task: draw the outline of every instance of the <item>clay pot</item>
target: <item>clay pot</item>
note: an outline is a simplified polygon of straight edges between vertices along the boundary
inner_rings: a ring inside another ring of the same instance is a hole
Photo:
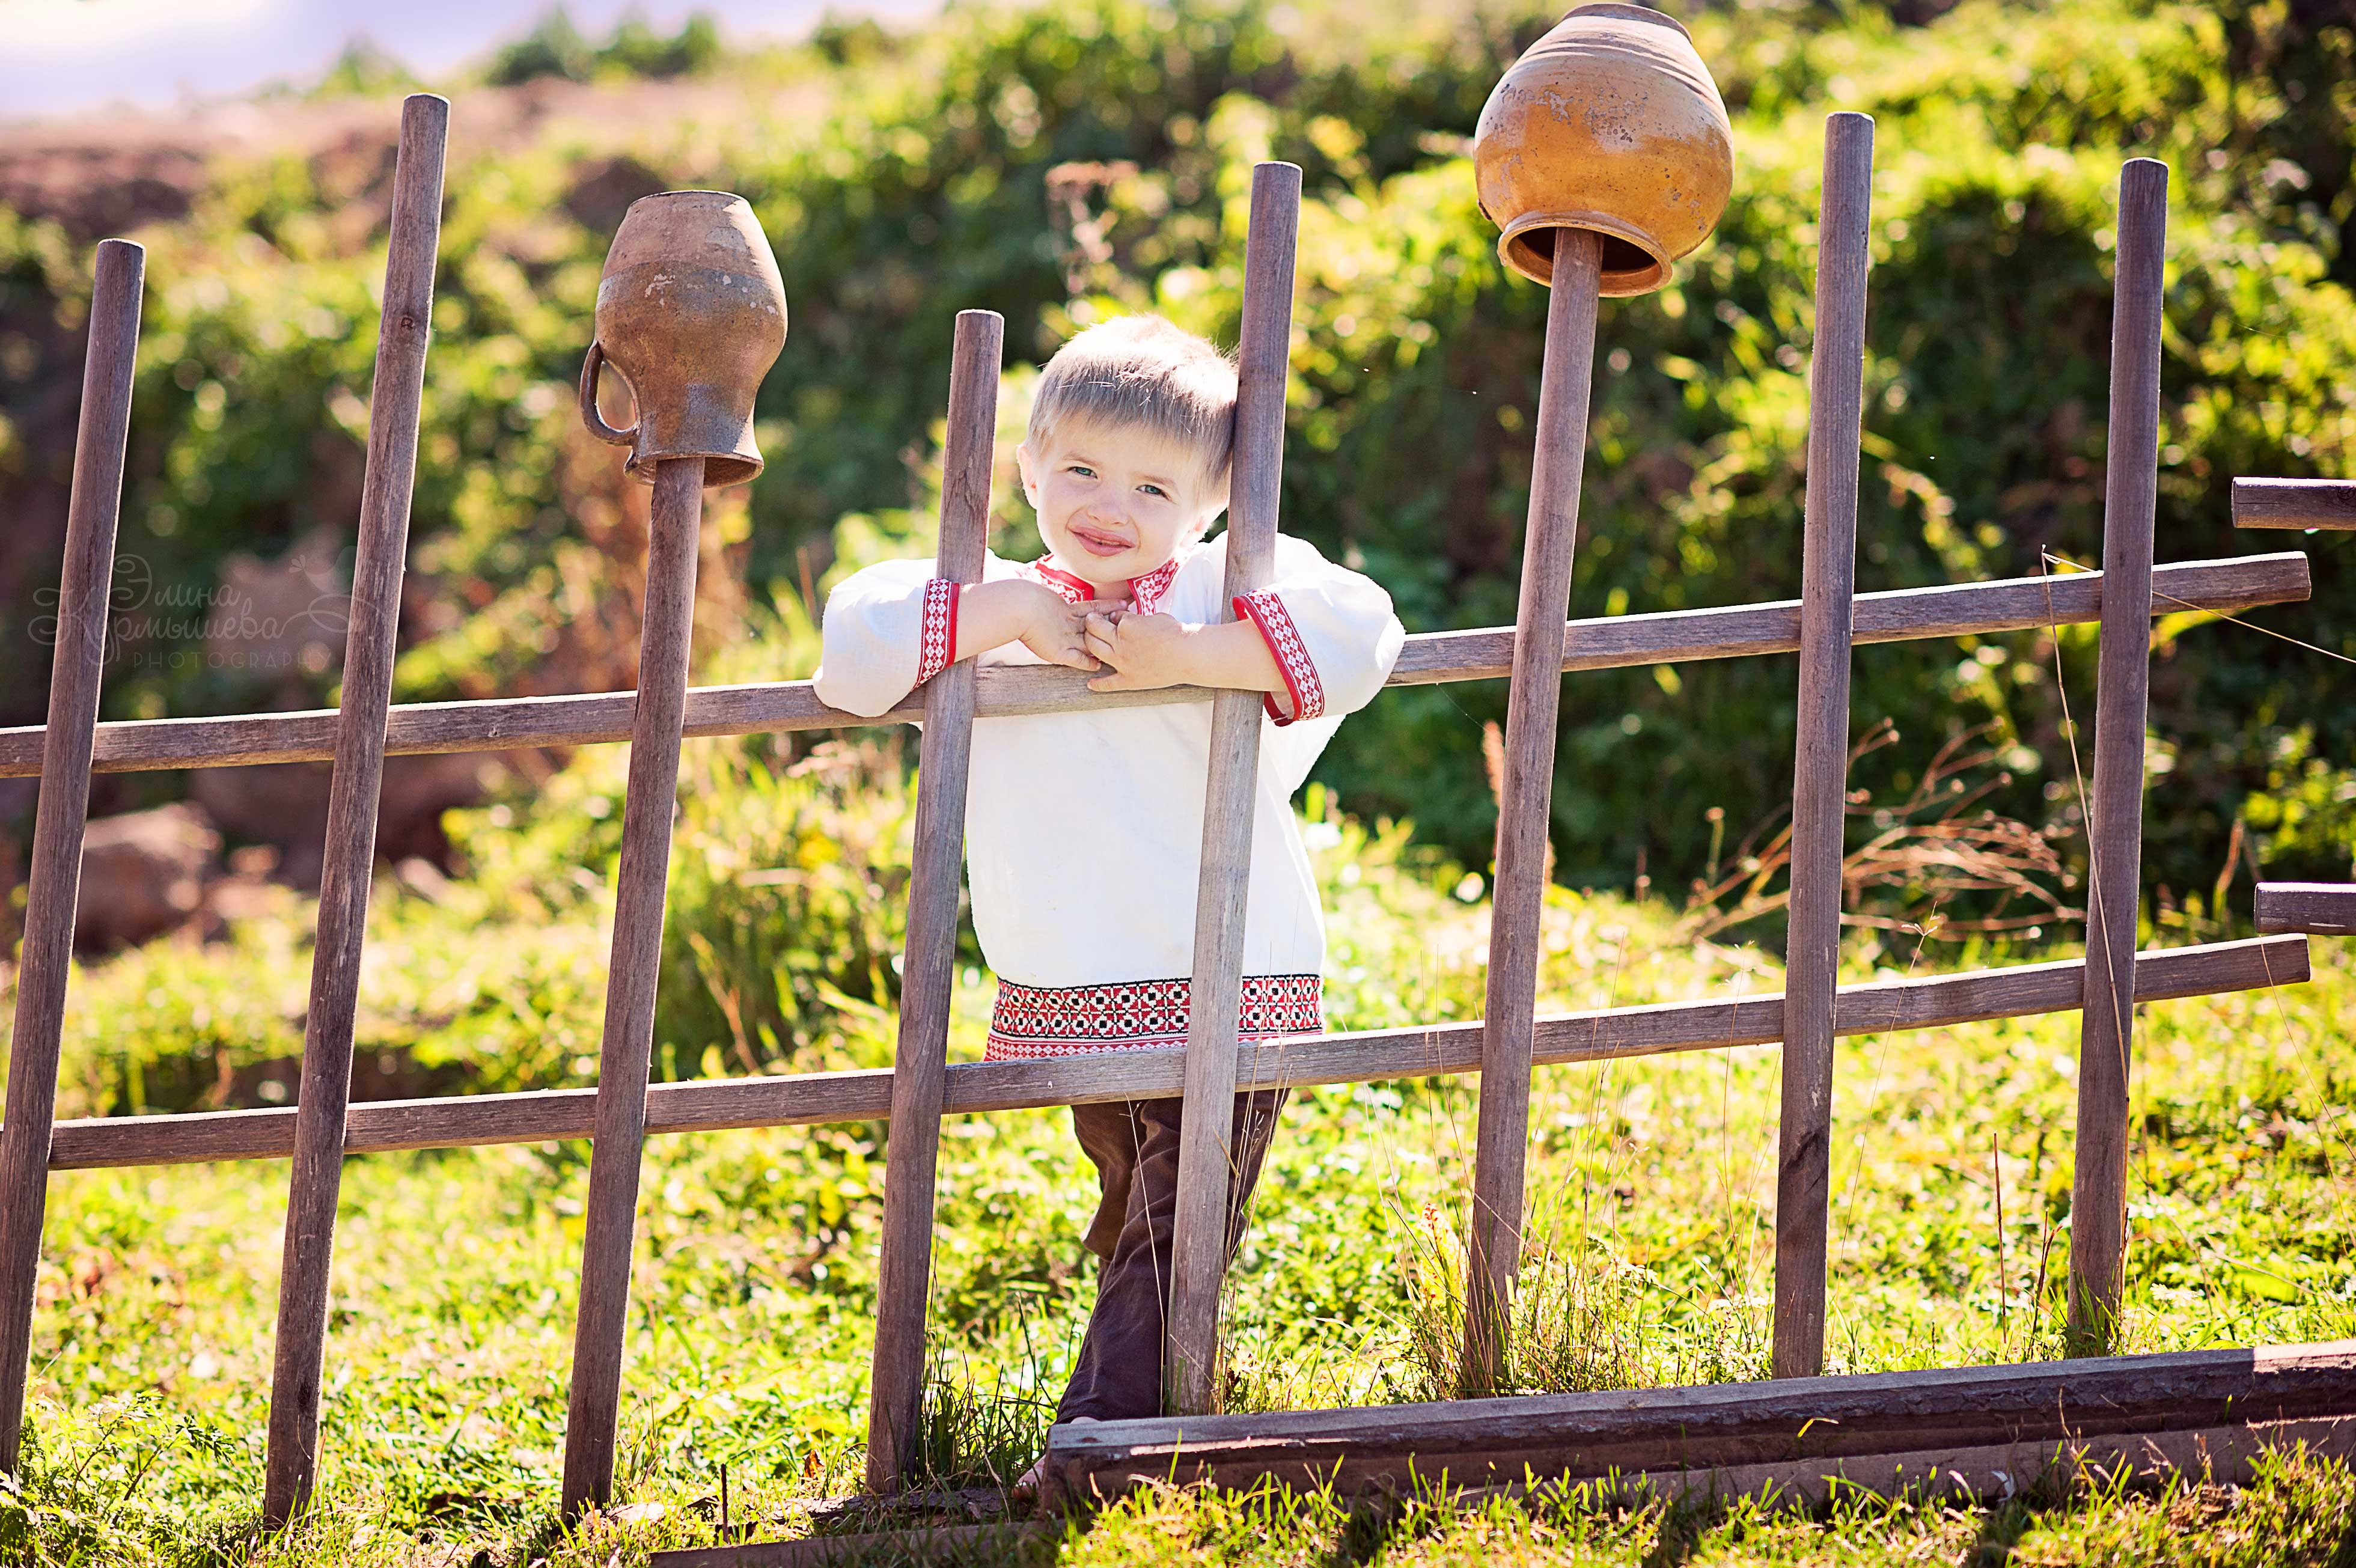
[[[1478,121],[1473,152],[1481,208],[1501,228],[1500,254],[1509,267],[1540,283],[1551,282],[1554,231],[1569,227],[1603,234],[1601,295],[1631,296],[1665,285],[1673,261],[1697,248],[1717,223],[1731,190],[1731,130],[1721,97],[1683,26],[1657,10],[1606,0],[1577,6],[1514,64],[1492,92]]]
[[[691,190],[647,196],[631,204],[619,225],[604,269],[595,312],[596,335],[584,365],[579,390],[583,421],[601,440],[632,448],[625,470],[650,484],[659,459],[702,456],[707,486],[736,484],[754,478],[764,466],[751,429],[755,393],[787,337],[787,301],[775,255],[748,203],[732,193]],[[637,407],[637,422],[625,431],[610,428],[597,413],[596,396],[600,370],[608,365],[624,376]]]

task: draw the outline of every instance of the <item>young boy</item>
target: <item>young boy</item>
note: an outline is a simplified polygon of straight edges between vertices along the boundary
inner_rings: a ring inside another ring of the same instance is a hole
[[[1226,538],[1202,539],[1227,501],[1237,374],[1212,345],[1159,317],[1135,315],[1092,327],[1067,342],[1044,371],[1017,462],[1048,553],[1033,564],[987,557],[981,582],[963,586],[934,578],[930,561],[884,562],[852,575],[829,596],[816,693],[831,707],[880,715],[955,659],[1100,671],[1091,688],[1110,693],[1186,684],[1265,693],[1238,1031],[1246,1042],[1320,1031],[1323,929],[1317,889],[1289,801],[1343,717],[1372,699],[1397,660],[1404,634],[1383,588],[1295,539],[1279,537],[1269,586],[1234,601],[1235,619],[1223,621]],[[1212,704],[1200,703],[980,719],[973,727],[968,821],[970,902],[980,942],[999,980],[985,1058],[1016,1060],[1185,1044]],[[1058,1421],[1157,1415],[1182,1101],[1171,1098],[1072,1107],[1078,1143],[1099,1172],[1101,1198],[1086,1242],[1102,1260],[1098,1294]],[[1228,1241],[1231,1255],[1284,1090],[1236,1096]]]

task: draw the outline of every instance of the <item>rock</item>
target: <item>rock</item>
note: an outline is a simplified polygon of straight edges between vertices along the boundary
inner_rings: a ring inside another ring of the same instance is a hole
[[[447,892],[451,881],[433,862],[422,856],[410,856],[398,861],[393,869],[396,879],[402,887],[428,902],[438,902]]]
[[[190,774],[189,797],[230,836],[275,846],[280,855],[279,878],[305,891],[316,891],[320,883],[327,790],[332,768],[327,762],[306,762],[201,768]]]
[[[223,673],[231,687],[248,694],[241,706],[267,708],[309,707],[341,661],[350,613],[348,548],[338,528],[321,524],[304,533],[278,558],[267,562],[247,552],[231,553],[220,565],[220,581],[201,618],[207,663]]]
[[[93,820],[86,829],[75,932],[76,948],[97,952],[141,942],[181,926],[198,911],[206,879],[215,864],[222,840],[205,811],[185,802]]]
[[[234,864],[240,855],[252,855],[252,850],[233,851],[231,874],[210,881],[205,888],[197,927],[200,939],[209,941],[227,938],[233,925],[283,912],[291,913],[297,895],[268,878],[265,874],[239,870]],[[261,853],[274,857],[274,852],[263,848]]]
[[[494,753],[461,752],[401,755],[385,758],[376,848],[378,857],[396,864],[416,856],[433,864],[434,869],[446,873],[452,866],[452,847],[440,821],[444,811],[480,804],[502,764]]]
[[[230,836],[275,846],[280,854],[278,878],[305,891],[316,891],[321,882],[331,764],[305,762],[199,769],[191,776],[190,795]],[[452,849],[440,823],[444,811],[481,801],[494,761],[490,753],[393,755],[384,759],[375,843],[376,857],[395,863],[419,856],[447,872]]]

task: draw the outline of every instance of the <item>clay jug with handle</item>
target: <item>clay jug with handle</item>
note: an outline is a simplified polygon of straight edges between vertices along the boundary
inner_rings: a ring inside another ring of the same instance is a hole
[[[659,460],[703,456],[707,486],[731,485],[754,478],[764,466],[751,427],[755,392],[787,337],[787,300],[775,255],[747,201],[732,193],[687,189],[644,197],[628,207],[604,268],[595,311],[595,336],[583,368],[579,393],[583,421],[598,438],[632,449],[625,471],[650,484]],[[637,407],[636,424],[617,431],[601,418],[596,403],[600,371],[607,366],[622,374]]]

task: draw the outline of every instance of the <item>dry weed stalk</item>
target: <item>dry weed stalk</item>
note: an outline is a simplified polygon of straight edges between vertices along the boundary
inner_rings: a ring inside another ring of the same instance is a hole
[[[1987,725],[1954,736],[1942,746],[1915,788],[1896,806],[1876,807],[1862,789],[1848,795],[1847,815],[1869,820],[1875,831],[1867,842],[1844,856],[1843,923],[1942,939],[2024,930],[2084,918],[2062,897],[2077,880],[2064,869],[2053,842],[2072,829],[2037,828],[1979,805],[1989,794],[2011,782],[2011,773],[1999,767],[2003,747],[1986,744],[1996,726]],[[1678,929],[1684,938],[1698,940],[1785,907],[1789,885],[1771,892],[1768,886],[1789,865],[1791,828],[1787,819],[1762,847],[1753,847],[1772,817],[1738,846],[1730,873],[1695,883]],[[1899,739],[1895,725],[1886,719],[1852,747],[1849,764]],[[1985,912],[1951,918],[1935,912],[1958,896],[1974,899]],[[1903,911],[1928,904],[1919,917]]]

